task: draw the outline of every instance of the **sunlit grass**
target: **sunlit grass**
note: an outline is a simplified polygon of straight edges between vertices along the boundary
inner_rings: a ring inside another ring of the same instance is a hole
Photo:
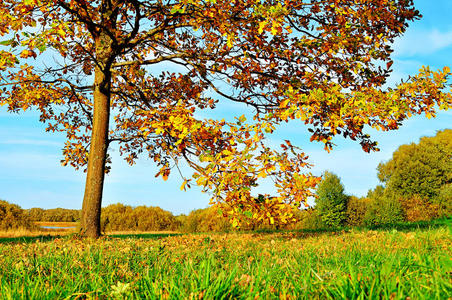
[[[382,299],[447,299],[452,292],[451,277],[452,267],[451,234],[447,226],[434,228],[400,232],[396,230],[353,230],[346,232],[307,233],[303,232],[275,233],[248,233],[177,235],[159,239],[133,237],[105,237],[99,240],[82,240],[72,237],[38,239],[0,244],[0,293],[3,299],[111,298],[186,299],[226,299],[230,298],[249,299],[312,299],[319,298]]]
[[[59,227],[76,227],[80,224],[77,222],[35,222],[35,226],[36,225],[40,227],[44,226]]]

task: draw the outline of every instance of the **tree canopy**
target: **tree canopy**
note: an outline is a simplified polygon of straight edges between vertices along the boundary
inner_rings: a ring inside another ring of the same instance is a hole
[[[417,195],[439,205],[450,213],[452,205],[452,197],[450,192],[452,184],[452,129],[446,129],[438,132],[434,137],[422,137],[419,142],[401,146],[394,152],[392,157],[389,161],[379,164],[378,169],[378,177],[385,185],[385,192],[388,196],[409,198]]]
[[[413,114],[434,115],[437,108],[448,108],[452,101],[445,89],[450,71],[447,67],[436,72],[427,67],[394,88],[382,89],[394,63],[390,57],[392,41],[406,30],[408,23],[421,17],[411,0],[359,0],[263,1],[183,0],[170,1],[128,0],[5,0],[0,3],[0,42],[4,47],[0,52],[0,105],[5,105],[11,113],[33,108],[40,112],[40,121],[48,124],[47,130],[66,132],[67,140],[63,150],[63,163],[88,170],[81,220],[81,234],[95,237],[100,234],[100,213],[104,175],[109,167],[108,147],[117,142],[121,153],[131,165],[144,152],[161,168],[157,174],[165,180],[183,160],[194,169],[193,178],[184,178],[183,190],[193,181],[212,193],[212,202],[224,205],[234,219],[245,210],[258,220],[269,219],[283,223],[290,220],[291,210],[312,195],[319,178],[307,172],[307,156],[287,140],[279,152],[264,145],[265,138],[279,123],[294,119],[301,120],[312,134],[311,141],[322,141],[328,151],[332,149],[334,136],[339,134],[358,141],[365,151],[378,150],[376,143],[364,131],[365,126],[386,130],[398,129],[402,121]],[[219,101],[234,101],[250,108],[252,121],[238,115],[235,122],[200,117],[199,110],[215,109]],[[260,177],[272,177],[278,194],[257,205],[250,193]]]
[[[442,188],[446,185],[452,183],[452,129],[447,129],[442,131],[438,131],[436,135],[432,137],[422,137],[419,142],[400,146],[393,154],[392,158],[388,161],[384,163],[380,163],[378,167],[378,178],[384,183],[387,192],[401,196],[407,196],[420,195],[432,199],[438,196]]]

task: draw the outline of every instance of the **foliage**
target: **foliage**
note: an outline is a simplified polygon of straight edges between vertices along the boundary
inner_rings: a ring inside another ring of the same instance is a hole
[[[177,230],[181,225],[180,223],[173,214],[158,207],[154,207],[140,206],[133,208],[130,206],[117,203],[108,206],[102,209],[102,227],[103,231],[166,231]]]
[[[359,198],[354,196],[350,196],[347,202],[346,221],[346,225],[351,226],[363,226],[366,213],[371,201],[369,198],[365,197]]]
[[[385,183],[386,193],[398,196],[409,197],[417,195],[433,200],[438,197],[443,186],[452,183],[452,129],[447,129],[442,131],[438,131],[435,137],[423,137],[418,144],[412,143],[408,145],[401,145],[393,154],[392,159],[385,163],[381,163],[378,167],[378,176],[381,181]]]
[[[36,229],[36,228],[32,221],[21,207],[15,204],[9,203],[3,200],[0,200],[0,230],[6,231],[13,230],[23,229],[32,230]]]
[[[355,299],[447,299],[450,294],[450,278],[451,236],[446,224],[436,228],[414,229],[404,232],[393,230],[371,231],[367,230],[325,234],[309,233],[251,234],[199,234],[178,236],[161,239],[127,238],[123,239],[107,237],[96,241],[89,241],[71,238],[61,238],[30,243],[0,243],[0,293],[4,299],[64,299],[68,298],[109,299],[113,297],[134,299]]]
[[[400,222],[404,221],[404,216],[403,209],[399,200],[399,198],[386,194],[384,188],[381,186],[377,186],[374,190],[370,190],[367,196],[370,200],[370,203],[366,211],[364,218],[364,224],[369,227],[372,227],[382,225],[391,225]]]
[[[405,221],[411,222],[422,221],[428,221],[440,217],[440,205],[432,203],[429,199],[424,198],[419,195],[414,195],[410,197],[405,197],[399,198],[404,213],[404,217]]]
[[[233,222],[242,211],[250,211],[254,218],[264,223],[271,218],[278,224],[292,220],[291,211],[311,196],[319,179],[307,172],[307,156],[287,141],[280,152],[265,146],[264,138],[282,122],[294,119],[304,122],[312,134],[311,141],[322,141],[330,151],[334,135],[341,134],[359,142],[365,151],[377,150],[376,143],[362,130],[367,127],[395,131],[412,114],[434,115],[437,108],[446,109],[452,104],[451,93],[444,92],[451,69],[433,71],[426,67],[393,89],[383,90],[393,62],[390,57],[393,41],[405,31],[409,22],[421,18],[412,1],[291,1],[216,1],[182,0],[166,2],[87,0],[6,0],[0,2],[0,43],[4,49],[0,51],[0,105],[5,105],[11,113],[34,108],[41,112],[40,121],[48,124],[47,131],[64,131],[68,138],[63,151],[63,163],[88,169],[81,224],[83,234],[98,236],[104,174],[109,168],[108,148],[117,142],[122,155],[131,165],[144,152],[161,168],[157,174],[165,180],[182,159],[195,170],[192,178],[185,178],[182,188],[187,188],[193,180],[206,191],[212,191],[212,202],[231,209]],[[251,121],[241,115],[234,121],[197,118],[199,110],[216,108],[218,102],[231,100],[250,107]],[[250,190],[261,177],[273,177],[278,196],[257,207]],[[53,54],[53,64],[47,63]],[[156,73],[163,69],[171,72]]]
[[[443,185],[440,190],[437,197],[433,199],[432,198],[432,202],[439,205],[440,207],[440,215],[445,216],[452,216],[452,183],[448,183],[450,184]]]
[[[183,222],[182,230],[186,232],[222,232],[229,231],[233,229],[227,219],[219,212],[219,208],[215,206],[213,206],[203,209],[192,210],[186,218],[184,224]]]
[[[317,188],[316,195],[317,195],[315,208],[317,213],[320,217],[323,224],[328,227],[338,227],[344,224],[347,216],[346,214],[347,206],[348,196],[344,194],[344,188],[338,176],[327,171],[323,174],[323,178]]]
[[[300,210],[296,213],[295,214],[296,222],[293,227],[289,227],[290,229],[301,230],[307,229],[310,230],[320,229],[324,227],[324,224],[321,219],[316,210],[312,208],[307,208],[309,209]]]
[[[26,210],[26,212],[32,221],[37,222],[76,222],[80,220],[80,216],[81,212],[80,210],[70,209],[58,208],[52,209],[33,208]]]

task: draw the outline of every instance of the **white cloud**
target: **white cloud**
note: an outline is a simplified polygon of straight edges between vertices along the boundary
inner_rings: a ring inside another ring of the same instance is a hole
[[[431,30],[425,30],[409,31],[404,35],[400,38],[396,40],[393,46],[395,51],[394,52],[394,57],[403,56],[428,55],[452,46],[452,30],[447,32],[442,32],[437,29],[433,29]]]

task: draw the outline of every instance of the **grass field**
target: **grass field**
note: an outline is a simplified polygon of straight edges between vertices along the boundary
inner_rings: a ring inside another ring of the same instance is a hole
[[[155,234],[106,237],[96,241],[79,239],[71,236],[55,238],[51,236],[43,237],[13,238],[0,240],[0,294],[3,299],[88,299],[94,298],[133,299],[137,298],[160,299],[379,299],[450,299],[452,292],[452,258],[450,223],[436,226],[417,228],[366,230],[352,230],[340,232],[234,233],[226,234],[187,234],[183,235]]]

